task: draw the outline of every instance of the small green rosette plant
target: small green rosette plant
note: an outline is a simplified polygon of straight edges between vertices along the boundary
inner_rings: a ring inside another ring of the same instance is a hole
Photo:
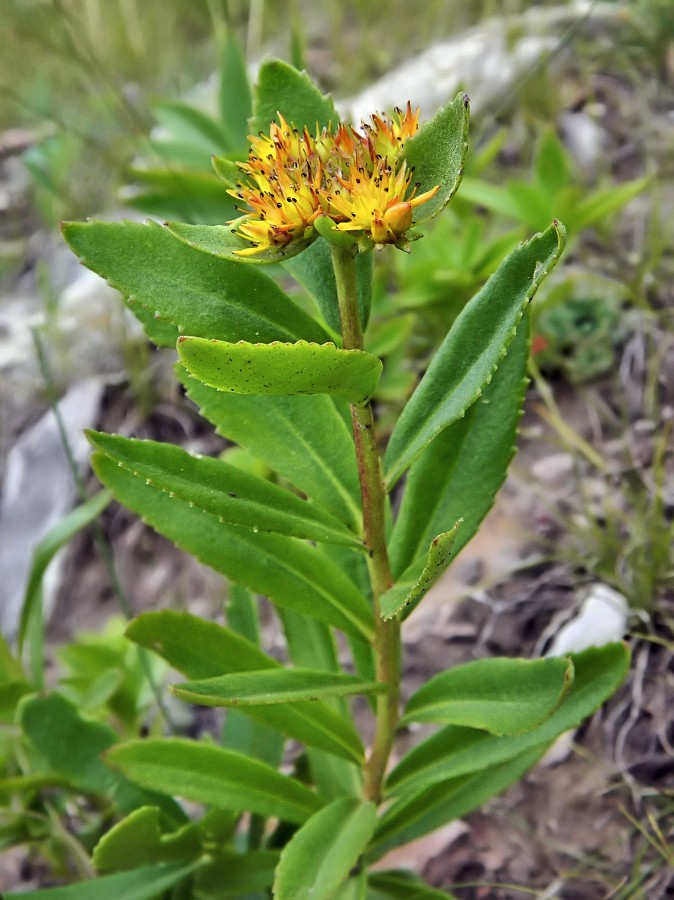
[[[96,221],[64,224],[65,239],[81,261],[119,290],[156,345],[178,347],[177,375],[191,399],[218,433],[262,461],[277,477],[270,481],[218,459],[193,456],[176,446],[92,432],[94,471],[116,498],[172,542],[226,576],[231,585],[225,625],[170,610],[140,614],[127,628],[126,636],[182,673],[172,692],[186,703],[227,708],[220,740],[154,737],[117,743],[99,740],[110,787],[127,798],[120,818],[93,849],[99,883],[125,896],[226,897],[274,897],[278,900],[447,897],[410,874],[381,867],[386,853],[470,812],[523,776],[561,733],[576,726],[612,694],[627,673],[627,650],[619,643],[549,660],[483,659],[441,672],[401,704],[401,637],[404,621],[475,533],[503,483],[514,447],[527,381],[530,300],[563,251],[565,229],[556,221],[513,251],[458,317],[396,421],[383,453],[373,402],[383,364],[366,349],[375,249],[387,243],[408,250],[418,224],[440,212],[459,186],[466,152],[468,101],[462,94],[420,128],[410,108],[357,129],[340,125],[333,104],[300,71],[272,60],[261,68],[249,130],[254,136],[246,163],[216,158],[215,169],[241,208],[239,219],[216,226]],[[288,662],[282,665],[261,647],[255,594],[269,598],[285,631]],[[51,698],[33,697],[21,709],[24,731],[37,742]],[[430,737],[399,758],[396,734],[414,722],[436,726]],[[315,302],[310,311],[297,304],[278,284],[294,278]],[[204,805],[203,815],[189,818],[173,798]],[[51,712],[53,723],[79,718],[75,708]],[[358,719],[351,700],[361,694],[367,701]]]

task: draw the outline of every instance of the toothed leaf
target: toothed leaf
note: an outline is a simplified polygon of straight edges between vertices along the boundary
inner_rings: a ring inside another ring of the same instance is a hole
[[[229,394],[211,388],[191,377],[181,365],[177,372],[190,398],[198,405],[203,416],[214,425],[219,434],[247,449],[317,503],[356,529],[360,529],[359,486],[353,441],[347,403],[326,395],[266,396]]]
[[[380,615],[387,621],[405,609],[405,616],[410,613],[440,577],[453,558],[456,535],[462,521],[458,521],[450,531],[440,534],[432,541],[426,558],[422,557],[406,570],[393,587],[384,593],[380,600]]]
[[[467,305],[457,319],[413,395],[403,410],[391,437],[386,456],[386,477],[390,488],[434,437],[463,416],[491,380],[512,339],[524,309],[539,285],[556,263],[564,245],[564,229],[556,221],[547,231],[534,237],[512,253],[482,289]]]
[[[415,136],[406,142],[402,157],[414,171],[413,182],[418,184],[417,194],[425,193],[440,185],[438,193],[415,210],[415,221],[419,222],[437,214],[447,204],[458,188],[461,181],[468,144],[469,105],[467,96],[461,93],[450,103],[438,111],[432,120],[421,127]]]
[[[382,362],[365,351],[340,349],[330,343],[321,345],[304,342],[290,344],[275,342],[270,344],[232,343],[183,336],[177,343],[181,361],[190,373],[204,383],[219,390],[239,394],[283,395],[324,393],[341,397],[355,403],[365,402],[374,393],[382,368]]]
[[[527,312],[520,321],[517,332],[492,380],[464,417],[451,425],[435,437],[410,468],[399,514],[390,543],[392,567],[397,580],[408,567],[423,565],[426,557],[425,549],[433,536],[450,528],[458,521],[463,522],[455,535],[453,559],[477,531],[480,523],[493,504],[495,495],[502,484],[515,451],[515,441],[525,393],[529,350],[530,317]]]
[[[284,116],[288,124],[293,125],[301,131],[305,126],[313,136],[317,127],[321,128],[331,123],[335,126],[339,120],[331,98],[322,94],[306,74],[280,60],[273,59],[263,63],[259,71],[253,106],[254,113],[250,123],[251,134],[269,133],[270,122],[277,121],[279,112]]]
[[[93,461],[97,475],[110,489],[116,498],[159,532],[201,561],[238,583],[268,597],[274,602],[338,628],[358,638],[369,640],[373,630],[372,613],[365,599],[350,579],[309,544],[294,538],[272,534],[254,533],[247,529],[221,523],[218,517],[203,511],[146,483],[146,479],[122,468],[106,456],[98,454]]]
[[[294,702],[311,701],[333,697],[386,692],[387,684],[380,682],[366,682],[356,677],[339,673],[322,672],[318,670],[279,668],[274,670],[253,671],[182,683],[173,686],[172,691],[181,699],[188,702],[217,707],[236,707],[255,706]]]
[[[65,239],[84,265],[96,272],[128,298],[130,305],[139,304],[159,318],[177,326],[181,333],[229,341],[246,340],[268,342],[276,340],[304,340],[322,342],[329,338],[320,326],[297,306],[270,278],[257,269],[206,254],[186,245],[157,223],[147,223],[90,221],[86,223],[65,223],[62,228]]]
[[[273,532],[314,541],[334,542],[361,549],[361,540],[337,519],[317,506],[299,498],[296,494],[220,460],[207,457],[196,457],[175,446],[147,440],[140,441],[102,433],[88,432],[89,440],[96,449],[138,477],[142,477],[164,492],[218,517],[222,522],[258,531]]]

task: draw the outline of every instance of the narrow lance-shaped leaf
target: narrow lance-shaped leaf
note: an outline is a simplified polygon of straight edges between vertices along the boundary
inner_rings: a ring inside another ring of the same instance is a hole
[[[465,416],[439,434],[413,464],[408,475],[400,511],[390,540],[390,554],[395,577],[412,565],[420,565],[425,558],[424,550],[433,536],[462,519],[453,549],[454,557],[474,534],[493,503],[495,495],[505,478],[508,466],[514,454],[516,434],[525,392],[529,349],[529,314],[520,319],[515,335],[491,382]]]
[[[466,815],[520,779],[540,758],[548,745],[542,743],[509,758],[504,762],[492,766],[487,770],[441,781],[425,790],[405,796],[388,808],[380,820],[367,853],[368,860],[374,861],[396,847],[406,844],[439,828],[443,825]]]
[[[531,731],[549,718],[563,701],[573,682],[573,663],[567,656],[553,659],[526,660],[498,658],[479,660],[450,669],[433,677],[410,698],[400,725],[412,722],[442,722],[482,729],[494,735],[514,735]]]
[[[235,149],[246,147],[248,133],[248,122],[252,109],[252,99],[245,59],[240,44],[232,30],[228,29],[224,39],[220,64],[220,78],[218,100],[220,115],[224,128]]]
[[[457,531],[462,523],[460,519],[452,530],[438,535],[432,542],[426,559],[422,558],[407,569],[393,587],[384,593],[380,599],[380,614],[383,619],[389,620],[404,610],[407,616],[441,576],[455,555],[453,551]]]
[[[283,629],[289,658],[294,666],[319,670],[323,672],[342,674],[342,669],[339,659],[337,644],[333,630],[316,621],[285,610],[280,610],[279,614]],[[350,760],[325,752],[314,747],[307,747],[307,757],[312,780],[319,794],[328,801],[345,796],[361,797],[362,793],[362,765],[356,765]],[[348,721],[353,722],[346,697],[330,697],[323,702]],[[374,671],[365,674],[357,669],[357,674],[365,681],[373,682],[375,678]],[[353,639],[352,644],[366,651],[370,649],[369,645]]]
[[[235,395],[217,391],[190,377],[182,366],[177,371],[186,388],[188,395],[201,409],[201,413],[216,426],[218,433],[252,452],[301,491],[355,529],[360,529],[359,486],[351,427],[339,410],[338,404],[342,403],[348,416],[348,405],[326,395],[276,396]]]
[[[421,127],[415,136],[406,142],[402,157],[414,172],[413,181],[418,184],[417,190],[420,194],[440,186],[436,195],[418,208],[415,219],[421,221],[435,215],[447,204],[458,188],[461,181],[467,148],[467,141],[469,118],[469,102],[467,96],[462,93],[437,113],[432,120]]]
[[[282,670],[281,664],[263,652],[254,644],[226,628],[184,613],[163,611],[140,615],[127,627],[127,636],[141,645],[159,654],[176,669],[193,680],[203,680],[238,672]],[[363,751],[361,742],[350,718],[319,701],[263,706],[245,706],[241,710],[246,716],[279,732],[325,752],[356,763],[362,763]]]
[[[312,817],[291,839],[282,852],[274,881],[273,892],[275,900],[328,900],[345,880],[370,840],[376,824],[376,807],[372,804],[349,798],[342,798],[336,800]]]
[[[364,402],[374,393],[382,368],[381,360],[362,350],[343,350],[330,343],[320,345],[306,342],[288,343],[274,342],[270,344],[232,343],[182,336],[177,344],[181,361],[190,373],[204,383],[219,390],[239,394],[283,395],[325,393],[341,397],[354,403]]]
[[[128,742],[116,745],[105,754],[105,761],[134,781],[146,787],[161,791],[169,785],[175,795],[199,803],[240,812],[247,811],[280,818],[288,822],[302,823],[323,805],[319,797],[298,781],[282,774],[267,764],[215,746],[184,739],[148,739]]]
[[[33,891],[3,894],[5,900],[91,900],[92,896],[99,900],[141,900],[154,900],[195,870],[197,863],[179,864],[146,866],[131,871],[104,876],[93,881],[83,881],[62,887],[40,889]]]
[[[308,669],[293,669],[282,667],[276,669],[231,674],[199,681],[193,681],[175,685],[170,689],[178,698],[188,702],[211,706],[234,707],[256,706],[291,702],[308,701],[359,694],[381,693],[387,691],[387,685],[381,682],[367,682],[355,676]]]
[[[93,221],[86,223],[65,223],[62,229],[65,240],[86,266],[99,274],[134,303],[150,310],[156,317],[175,324],[182,333],[230,341],[246,340],[268,342],[275,340],[304,340],[321,342],[329,339],[323,329],[305,313],[269,278],[260,271],[237,262],[216,258],[189,247],[177,239],[165,228],[156,223],[110,222]]]
[[[212,568],[257,593],[264,594],[274,602],[315,618],[368,641],[373,631],[372,613],[366,601],[351,581],[307,543],[281,535],[254,533],[246,529],[221,523],[216,516],[190,506],[188,502],[171,497],[106,457],[101,455],[96,461],[97,474],[119,501],[135,512],[159,532]]]
[[[386,788],[388,792],[399,795],[417,792],[446,779],[488,769],[541,743],[548,744],[565,731],[576,727],[615,691],[626,675],[629,664],[629,654],[624,644],[612,644],[570,655],[576,673],[570,693],[550,717],[533,731],[518,735],[500,737],[470,728],[452,725],[445,727],[410,751],[398,764],[387,778]]]
[[[337,519],[319,507],[266,480],[250,474],[221,460],[208,457],[195,457],[178,447],[153,441],[137,440],[90,431],[86,433],[94,447],[122,467],[139,477],[143,477],[159,489],[218,517],[224,523],[250,528],[254,531],[268,531],[309,540],[334,542],[360,548],[362,544],[358,537]],[[93,455],[92,464],[96,470],[98,455]]]
[[[277,768],[281,765],[284,749],[284,736],[268,724],[234,710],[230,710],[224,721],[221,731],[221,744],[227,749],[238,751],[248,756],[264,761]],[[229,584],[229,596],[225,606],[225,616],[228,628],[257,647],[261,646],[258,616],[258,603],[253,594],[241,585]],[[194,648],[198,653],[200,649],[200,642],[195,635]],[[223,671],[216,667],[215,672]]]
[[[492,378],[514,335],[524,309],[539,285],[558,260],[564,245],[564,229],[555,221],[547,231],[536,236],[516,250],[505,260],[483,288],[465,307],[455,322],[415,392],[403,410],[391,437],[386,456],[386,476],[390,488],[436,435],[463,416]]]

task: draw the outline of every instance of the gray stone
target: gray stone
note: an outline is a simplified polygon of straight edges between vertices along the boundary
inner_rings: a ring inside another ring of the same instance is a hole
[[[50,409],[29,429],[22,434],[11,449],[7,457],[0,499],[0,630],[10,641],[16,636],[25,589],[35,547],[48,531],[68,513],[77,499],[77,489],[63,444],[55,415]],[[77,463],[81,465],[88,456],[89,446],[82,432],[84,428],[95,425],[104,384],[101,378],[92,378],[75,385],[58,404],[61,418],[70,448]],[[49,615],[58,582],[60,560],[54,560],[44,580],[43,591],[45,614]]]

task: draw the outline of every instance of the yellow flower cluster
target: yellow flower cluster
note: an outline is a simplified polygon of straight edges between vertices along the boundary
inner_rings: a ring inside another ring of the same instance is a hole
[[[413,174],[400,158],[405,142],[418,131],[418,110],[414,114],[408,102],[406,111],[396,110],[394,118],[372,116],[372,124],[364,124],[362,132],[340,123],[335,133],[331,127],[323,128],[313,138],[306,128],[301,132],[279,114],[279,122],[271,124],[270,133],[253,137],[248,160],[239,164],[247,179],[229,193],[247,205],[244,217],[235,221],[235,232],[254,246],[237,251],[239,256],[251,256],[266,250],[281,250],[294,239],[311,239],[316,218],[327,216],[338,231],[351,233],[355,239],[365,237],[375,244],[402,243],[413,222],[413,209],[435,196],[438,187],[415,197],[416,185],[410,190]]]

